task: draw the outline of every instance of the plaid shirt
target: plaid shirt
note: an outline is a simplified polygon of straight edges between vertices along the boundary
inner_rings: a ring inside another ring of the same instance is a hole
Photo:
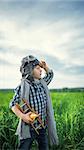
[[[40,114],[41,118],[45,125],[46,119],[46,105],[47,99],[44,87],[42,85],[40,82],[40,79],[39,82],[32,82],[30,85],[29,101],[30,106],[39,114]],[[20,96],[21,94],[21,85],[20,85],[14,90],[15,92],[15,96],[14,94],[13,99],[10,103],[10,107],[13,107],[16,103],[20,104],[21,100]],[[52,69],[51,71],[50,69],[44,78],[43,78],[47,84],[47,85],[51,82],[53,75]],[[35,122],[35,126],[39,125],[38,124],[38,122]]]

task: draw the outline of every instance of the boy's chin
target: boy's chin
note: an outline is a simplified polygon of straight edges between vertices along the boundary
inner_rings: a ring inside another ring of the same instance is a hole
[[[34,79],[40,80],[41,78],[42,77],[38,77]]]
[[[42,78],[40,77],[36,79],[40,80]]]

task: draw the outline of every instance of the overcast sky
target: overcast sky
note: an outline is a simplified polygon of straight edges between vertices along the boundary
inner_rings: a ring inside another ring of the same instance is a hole
[[[49,66],[49,67],[53,69],[54,73],[54,77],[52,83],[50,83],[49,88],[53,88],[74,87],[84,87],[84,2],[82,1],[63,1],[54,1],[40,0],[39,2],[36,0],[30,1],[24,0],[24,2],[12,0],[9,1],[5,0],[2,3],[0,0],[0,88],[15,88],[19,84],[21,79],[21,75],[19,69],[21,62],[21,60],[23,57],[31,54],[35,56],[40,60],[45,60]]]

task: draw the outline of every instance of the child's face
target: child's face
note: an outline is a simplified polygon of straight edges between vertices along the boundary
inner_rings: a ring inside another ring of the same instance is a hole
[[[38,65],[33,69],[33,77],[37,79],[41,79],[42,71],[41,67]]]

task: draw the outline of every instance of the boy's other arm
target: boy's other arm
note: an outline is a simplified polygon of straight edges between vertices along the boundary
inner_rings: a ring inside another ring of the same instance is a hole
[[[21,118],[24,122],[29,123],[34,121],[30,118],[30,116],[32,113],[33,112],[29,112],[25,114],[21,112],[17,106],[16,104],[15,106],[14,106],[11,108],[14,113],[15,113],[17,117]]]
[[[21,97],[20,99],[21,95],[20,97],[21,93],[21,86],[19,85],[14,91],[15,93],[12,100],[9,105],[9,106],[14,113],[15,113],[17,117],[21,118],[24,122],[28,123],[32,122],[32,119],[28,116],[30,116],[31,112],[30,112],[26,114],[22,113],[19,109],[16,104],[19,104],[21,101]]]

